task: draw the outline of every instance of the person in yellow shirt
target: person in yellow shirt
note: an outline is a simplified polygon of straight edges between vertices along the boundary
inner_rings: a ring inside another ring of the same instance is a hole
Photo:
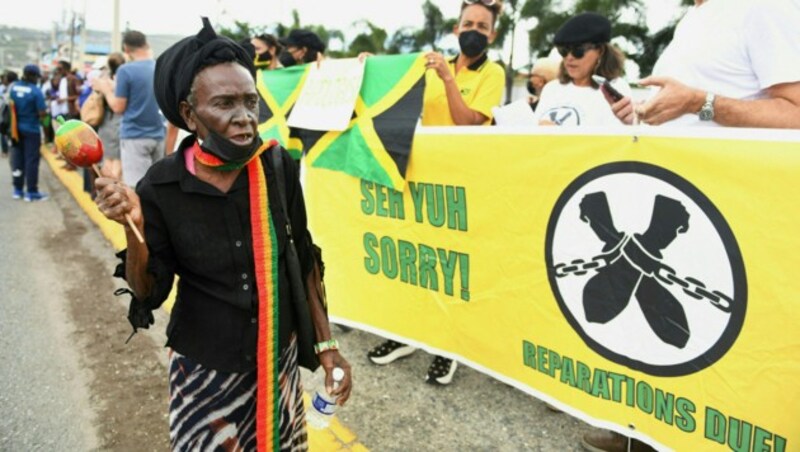
[[[454,28],[454,33],[458,38],[461,52],[455,57],[447,58],[437,52],[426,53],[427,62],[426,85],[423,104],[422,125],[427,126],[474,125],[490,125],[492,117],[491,109],[500,104],[505,87],[505,78],[503,68],[498,64],[488,60],[487,49],[496,37],[495,25],[502,8],[501,0],[464,0],[461,7],[461,15],[458,23]]]
[[[496,37],[495,25],[502,8],[501,0],[463,0],[459,22],[454,28],[454,34],[458,37],[461,53],[455,57],[448,59],[438,52],[426,53],[427,62],[426,85],[423,102],[422,125],[427,126],[479,125],[490,125],[492,118],[491,108],[500,104],[505,87],[504,71],[498,64],[488,60],[487,52],[488,46]],[[368,352],[368,357],[373,364],[385,365],[414,352],[415,348],[393,340],[388,340]],[[446,385],[451,384],[458,362],[441,356],[436,356],[428,369],[426,381],[433,384]]]

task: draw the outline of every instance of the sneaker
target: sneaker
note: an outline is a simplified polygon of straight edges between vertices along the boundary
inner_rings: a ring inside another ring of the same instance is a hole
[[[49,198],[48,194],[40,192],[27,192],[24,199],[27,202],[45,201]]]
[[[416,350],[414,347],[391,340],[388,340],[369,351],[367,355],[370,360],[375,364],[383,365],[391,363],[398,359],[411,355]]]
[[[23,190],[14,188],[16,189],[13,189],[12,198],[16,200],[22,199],[24,194]]]
[[[655,451],[655,449],[643,442],[629,438],[618,433],[607,430],[594,430],[584,435],[581,442],[582,447],[589,452],[648,452]],[[628,448],[628,441],[630,441],[630,448]]]
[[[457,367],[457,361],[456,361],[436,355],[428,370],[426,381],[429,383],[443,385],[447,385],[451,383]]]

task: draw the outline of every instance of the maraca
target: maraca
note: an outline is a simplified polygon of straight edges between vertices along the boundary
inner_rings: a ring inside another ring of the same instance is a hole
[[[103,144],[98,135],[91,126],[79,120],[73,120],[65,121],[63,116],[58,116],[57,121],[60,125],[55,136],[55,145],[62,156],[71,164],[82,167],[92,167],[98,177],[102,177],[97,164],[103,157]],[[144,239],[134,224],[130,215],[126,214],[126,219],[140,243],[144,243]]]

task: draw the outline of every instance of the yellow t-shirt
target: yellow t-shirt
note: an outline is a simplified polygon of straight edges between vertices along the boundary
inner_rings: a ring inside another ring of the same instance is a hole
[[[500,105],[505,87],[505,77],[503,68],[497,63],[489,61],[485,53],[482,58],[455,74],[455,64],[457,57],[452,58],[449,62],[448,66],[455,79],[456,84],[459,88],[466,104],[471,109],[483,114],[488,118],[484,125],[490,124],[492,117],[492,108]],[[455,125],[450,113],[444,82],[440,79],[435,70],[427,70],[426,75],[426,84],[423,103],[422,126],[450,126]]]

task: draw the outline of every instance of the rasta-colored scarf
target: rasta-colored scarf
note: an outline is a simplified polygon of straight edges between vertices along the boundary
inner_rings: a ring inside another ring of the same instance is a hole
[[[278,271],[278,245],[273,221],[270,214],[267,182],[260,155],[278,143],[273,140],[262,145],[246,165],[249,181],[250,212],[253,253],[255,263],[258,303],[256,433],[256,443],[259,451],[280,450],[279,356]],[[193,148],[195,158],[202,164],[216,168],[220,168],[226,164],[214,156],[204,152],[196,142]],[[274,152],[279,152],[280,148],[276,147]]]

